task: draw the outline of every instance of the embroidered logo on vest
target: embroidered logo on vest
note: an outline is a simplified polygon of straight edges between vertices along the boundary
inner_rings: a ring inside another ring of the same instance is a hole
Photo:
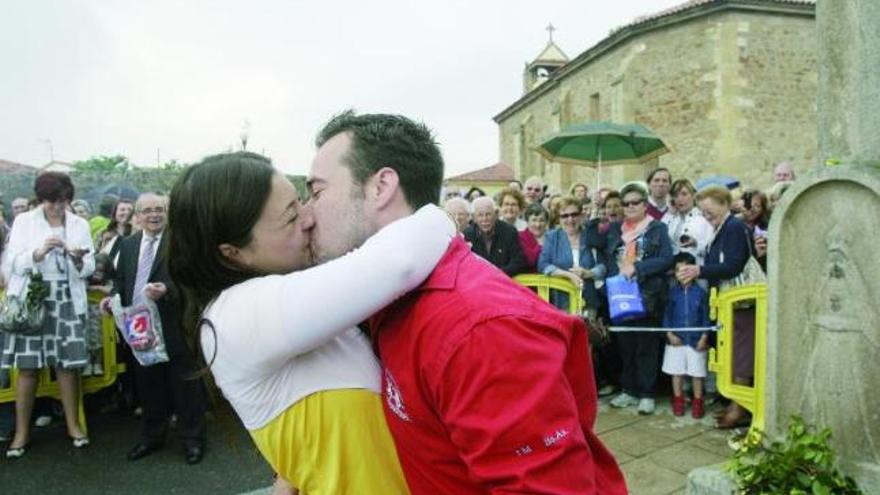
[[[387,367],[384,371],[385,386],[384,388],[386,404],[392,412],[404,421],[411,422],[411,419],[406,412],[404,402],[399,389]]]

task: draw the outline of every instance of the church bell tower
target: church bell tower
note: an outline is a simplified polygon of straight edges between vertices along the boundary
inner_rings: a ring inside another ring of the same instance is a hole
[[[553,40],[553,32],[557,29],[551,24],[546,28],[549,34],[549,39],[547,44],[541,53],[531,62],[526,64],[524,72],[524,94],[530,91],[548,80],[555,71],[570,61],[567,55],[557,46]]]

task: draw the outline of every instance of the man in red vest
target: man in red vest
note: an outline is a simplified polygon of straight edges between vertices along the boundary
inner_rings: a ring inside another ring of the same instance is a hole
[[[626,486],[615,460],[593,432],[597,403],[585,324],[582,319],[559,312],[485,261],[473,255],[463,239],[455,239],[427,282],[373,317],[369,323],[373,341],[383,365],[383,398],[385,412],[411,492],[415,495],[445,493],[461,495],[507,493],[576,494],[626,494]],[[358,115],[348,111],[332,119],[320,133],[308,183],[311,191],[312,248],[319,263],[348,253],[383,226],[409,215],[425,204],[437,202],[443,174],[443,160],[428,128],[395,115]]]

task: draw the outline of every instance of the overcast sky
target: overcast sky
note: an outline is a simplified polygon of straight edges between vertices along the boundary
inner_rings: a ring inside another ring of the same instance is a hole
[[[480,168],[498,161],[498,132],[492,118],[522,95],[522,67],[542,50],[547,41],[546,24],[553,22],[557,44],[572,58],[636,17],[679,4],[684,0],[568,1],[405,1],[401,0],[341,1],[168,1],[0,0],[0,158],[35,165],[49,162],[49,139],[56,159],[72,161],[100,154],[125,154],[137,165],[150,165],[172,159],[188,162],[236,146],[245,121],[250,122],[248,149],[266,154],[287,173],[306,174],[313,152],[313,135],[331,115],[350,106],[361,112],[393,112],[422,120],[434,129],[445,155],[448,176]]]

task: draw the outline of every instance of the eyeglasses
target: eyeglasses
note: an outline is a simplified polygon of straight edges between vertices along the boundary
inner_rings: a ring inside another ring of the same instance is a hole
[[[542,189],[541,187],[526,187],[526,190],[529,191],[539,192],[543,190]]]
[[[559,215],[559,218],[562,219],[575,218],[581,215],[580,211],[575,213],[563,213]]]
[[[139,210],[138,212],[142,214],[147,215],[155,213],[159,214],[167,212],[165,207],[155,207],[153,208],[144,208]]]
[[[628,201],[630,202],[625,201],[620,204],[625,207],[634,207],[639,205],[643,203],[645,201],[643,200],[637,200],[635,201]]]

